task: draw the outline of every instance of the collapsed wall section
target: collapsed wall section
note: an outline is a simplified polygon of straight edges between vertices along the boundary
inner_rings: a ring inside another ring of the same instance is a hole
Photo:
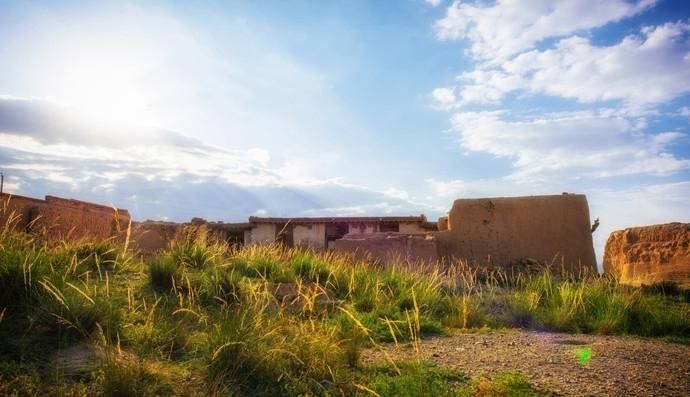
[[[384,263],[391,263],[403,261],[432,263],[438,261],[438,242],[436,237],[432,233],[426,234],[413,234],[388,232],[386,233],[360,234],[348,234],[341,239],[335,241],[335,250],[338,252],[356,252],[362,258],[366,256],[376,261]]]
[[[442,256],[465,260],[478,266],[499,267],[527,258],[565,268],[565,270],[576,272],[583,268],[596,271],[596,263],[591,233],[588,203],[584,195],[564,194],[559,195],[495,198],[467,199],[459,199],[455,201],[448,217],[448,230],[439,232],[440,252]]]
[[[215,242],[226,243],[231,246],[244,245],[246,232],[252,226],[247,223],[235,223],[209,222],[200,218],[194,218],[190,222],[182,223],[149,220],[142,222],[133,222],[131,236],[130,245],[135,252],[146,255],[153,254],[168,249],[173,245],[188,242],[198,242],[202,243]]]

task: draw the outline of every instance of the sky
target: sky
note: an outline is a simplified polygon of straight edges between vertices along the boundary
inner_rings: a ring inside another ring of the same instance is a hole
[[[199,2],[115,1],[0,1],[0,170],[5,174],[5,192],[38,197],[50,194],[127,208],[135,219],[244,221],[249,216],[426,215],[432,220],[446,213],[456,198],[578,193],[588,196],[591,217],[601,219],[593,240],[600,259],[608,233],[623,227],[690,220],[690,4],[683,0],[519,0],[481,1],[422,0],[376,1],[217,1]]]

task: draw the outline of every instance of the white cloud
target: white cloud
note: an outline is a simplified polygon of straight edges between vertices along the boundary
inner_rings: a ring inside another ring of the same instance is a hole
[[[440,5],[443,0],[425,0],[426,3],[433,7],[438,7],[436,6]]]
[[[554,48],[542,51],[534,50],[522,53],[503,63],[500,68],[484,69],[480,68],[460,74],[459,78],[464,84],[457,88],[457,97],[442,97],[444,108],[459,107],[469,103],[490,104],[499,104],[507,93],[519,91],[573,99],[585,103],[610,100],[623,100],[627,106],[638,109],[650,104],[661,103],[690,92],[690,40],[686,37],[690,29],[690,24],[678,22],[643,29],[640,36],[628,36],[618,43],[610,46],[594,46],[587,38],[575,36],[560,40]],[[437,101],[441,102],[438,96],[434,95]]]
[[[445,17],[436,22],[435,27],[438,38],[444,40],[469,39],[471,43],[469,53],[476,58],[495,62],[504,60],[523,51],[534,48],[541,40],[552,37],[562,37],[582,30],[591,29],[641,13],[656,4],[658,0],[640,0],[631,2],[623,0],[568,0],[554,1],[532,0],[499,0],[490,6],[470,4],[466,2],[456,1],[447,9]]]
[[[690,167],[690,160],[677,158],[667,151],[669,146],[686,135],[676,132],[668,132],[657,134],[645,134],[637,130],[633,121],[623,117],[602,113],[584,111],[540,116],[517,120],[509,120],[505,114],[500,112],[462,112],[454,114],[451,121],[458,134],[461,147],[469,151],[486,153],[496,156],[513,159],[514,172],[509,176],[518,181],[552,181],[584,177],[594,178],[636,174],[667,175]]]

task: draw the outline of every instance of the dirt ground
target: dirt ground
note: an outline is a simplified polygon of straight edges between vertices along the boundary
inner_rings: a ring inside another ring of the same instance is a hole
[[[398,347],[391,345],[365,351],[362,358],[365,363],[384,360],[387,354],[395,359],[413,359],[418,358],[466,373],[472,377],[507,372],[518,372],[527,375],[540,390],[547,391],[559,396],[690,396],[690,346],[670,343],[659,340],[620,336],[609,336],[569,334],[514,330],[502,332],[484,332],[432,338],[421,342],[419,352],[410,346]]]

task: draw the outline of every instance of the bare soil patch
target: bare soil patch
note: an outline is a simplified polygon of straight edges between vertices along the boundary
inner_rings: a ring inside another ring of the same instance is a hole
[[[362,358],[365,363],[385,360],[386,354],[393,358],[406,360],[418,358],[445,367],[460,371],[472,376],[492,375],[507,372],[519,372],[529,377],[537,388],[562,396],[687,396],[690,389],[690,346],[665,342],[660,340],[621,336],[606,336],[510,330],[461,334],[453,336],[437,337],[421,341],[418,353],[410,346],[398,347],[391,345],[384,346],[382,350],[372,349],[365,351]]]

